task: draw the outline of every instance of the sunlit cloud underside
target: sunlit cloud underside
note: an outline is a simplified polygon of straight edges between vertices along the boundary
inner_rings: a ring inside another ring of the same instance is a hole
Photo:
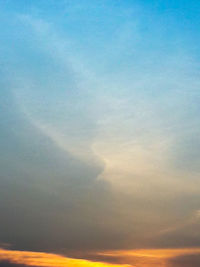
[[[22,264],[26,266],[34,266],[57,267],[103,267],[107,266],[114,267],[123,267],[127,266],[136,267],[151,267],[155,266],[166,267],[181,266],[173,263],[173,261],[180,258],[189,256],[194,257],[200,255],[200,248],[182,248],[178,249],[149,249],[129,250],[125,250],[98,252],[94,252],[94,255],[90,256],[91,257],[100,259],[100,261],[95,261],[83,259],[78,259],[66,257],[60,255],[49,253],[40,252],[22,251],[4,249],[0,249],[0,266],[2,261],[7,261],[14,264]],[[115,262],[117,264],[109,263],[107,262]],[[109,261],[104,263],[105,259]]]
[[[10,250],[0,249],[0,261],[9,261],[16,264],[23,264],[29,266],[35,266],[56,267],[65,267],[63,266],[72,267],[82,267],[86,266],[91,267],[100,267],[109,266],[113,267],[122,266],[127,266],[125,265],[118,265],[105,263],[88,261],[88,260],[79,259],[75,259],[69,258],[55,254],[38,252],[20,251],[14,251]]]

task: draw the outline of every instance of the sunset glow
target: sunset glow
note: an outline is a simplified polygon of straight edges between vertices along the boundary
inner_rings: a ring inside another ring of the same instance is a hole
[[[7,260],[13,263],[19,264],[23,264],[29,266],[33,266],[54,267],[103,267],[107,266],[114,267],[124,267],[128,265],[109,264],[109,263],[94,262],[82,259],[74,259],[49,253],[34,252],[24,251],[14,251],[10,250],[0,249],[0,261]]]
[[[145,267],[162,266],[167,267],[172,265],[169,264],[169,260],[180,256],[195,255],[200,255],[200,248],[186,248],[184,249],[165,249],[137,250],[117,251],[93,252],[93,257],[100,256],[101,261],[95,261],[83,259],[77,259],[66,257],[60,255],[49,253],[22,251],[9,250],[5,249],[0,249],[0,263],[3,261],[8,261],[12,263],[18,264],[22,264],[28,266],[58,267],[103,267],[107,266],[114,267]],[[120,264],[113,264],[105,261],[104,256],[106,256],[108,261],[112,262],[117,260]]]

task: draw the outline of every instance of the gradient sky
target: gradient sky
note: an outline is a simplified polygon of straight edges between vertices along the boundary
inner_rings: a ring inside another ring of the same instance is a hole
[[[6,266],[87,267],[121,266],[144,267],[157,266],[162,267],[200,267],[200,85],[200,4],[199,0],[44,0],[0,0],[1,35],[0,46],[0,208],[0,267]]]

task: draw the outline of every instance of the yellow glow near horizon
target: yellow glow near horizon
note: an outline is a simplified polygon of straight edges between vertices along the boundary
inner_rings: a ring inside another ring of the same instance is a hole
[[[17,264],[24,264],[30,266],[34,266],[55,267],[103,267],[107,266],[114,267],[126,267],[131,265],[124,265],[112,264],[100,262],[95,262],[87,260],[70,258],[55,254],[49,253],[38,252],[24,251],[9,250],[5,249],[0,249],[0,261],[6,260]]]
[[[98,262],[84,259],[80,259],[70,258],[55,254],[51,253],[40,252],[24,251],[20,251],[4,249],[0,249],[0,262],[5,260],[17,264],[23,264],[29,266],[55,267],[112,267],[148,267],[155,266],[155,264],[159,264],[159,266],[168,266],[167,261],[171,258],[184,255],[195,254],[200,254],[200,248],[182,248],[178,249],[149,249],[127,250],[108,251],[102,252],[97,252],[93,255],[105,256],[115,258],[119,260],[120,264],[113,264],[101,261]]]

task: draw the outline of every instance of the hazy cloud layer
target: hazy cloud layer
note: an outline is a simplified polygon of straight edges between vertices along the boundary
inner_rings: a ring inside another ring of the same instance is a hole
[[[177,1],[175,5],[168,1],[164,4],[159,1],[155,3],[112,1],[93,2],[85,1],[38,1],[18,1],[18,5],[9,0],[2,3],[1,20],[2,41],[0,48],[1,59],[0,128],[0,215],[1,219],[0,242],[9,244],[11,248],[38,251],[51,251],[68,255],[90,257],[93,251],[119,249],[199,247],[200,243],[199,227],[200,213],[199,149],[200,145],[199,106],[199,39],[197,9],[196,4]],[[173,258],[169,263],[173,266],[189,266],[186,262],[198,261],[198,255]]]
[[[191,267],[189,266],[198,267],[200,264],[200,256],[199,254],[195,255],[195,254],[193,255],[189,255],[180,257],[176,257],[176,258],[170,260],[169,262],[169,266],[172,267]]]
[[[8,261],[4,261],[0,262],[0,267],[25,267],[26,265],[19,264],[11,263]]]

